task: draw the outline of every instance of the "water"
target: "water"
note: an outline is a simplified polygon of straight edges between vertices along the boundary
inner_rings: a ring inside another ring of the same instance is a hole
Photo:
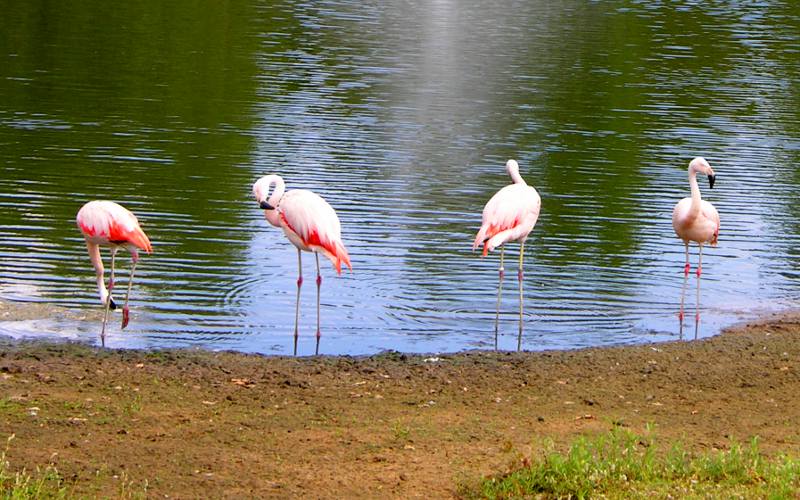
[[[116,347],[196,346],[266,353],[291,352],[297,253],[278,230],[268,226],[249,191],[259,175],[277,171],[291,188],[310,188],[324,196],[339,214],[355,271],[338,278],[324,261],[322,353],[362,354],[387,349],[428,352],[492,347],[498,256],[482,259],[470,249],[484,203],[509,180],[502,167],[509,157],[519,160],[523,177],[542,194],[542,215],[526,247],[525,349],[548,349],[677,339],[677,311],[684,249],[671,230],[671,207],[689,192],[685,169],[692,156],[705,155],[718,174],[716,189],[701,188],[723,217],[719,247],[704,254],[702,335],[710,335],[738,320],[794,306],[800,287],[798,265],[800,174],[800,4],[791,1],[739,2],[432,1],[209,2],[144,2],[134,4],[3,2],[0,41],[0,300],[52,304],[87,316],[49,314],[35,321],[0,321],[0,334],[96,339],[100,324],[93,272],[73,216],[90,199],[114,199],[135,212],[154,243],[155,253],[141,259],[133,294],[131,327],[120,333],[117,314],[107,344]],[[304,254],[300,353],[313,353],[314,313],[313,256]],[[506,280],[500,348],[516,348],[516,279]],[[517,244],[507,251],[508,276],[515,277]],[[121,283],[130,264],[123,258]]]

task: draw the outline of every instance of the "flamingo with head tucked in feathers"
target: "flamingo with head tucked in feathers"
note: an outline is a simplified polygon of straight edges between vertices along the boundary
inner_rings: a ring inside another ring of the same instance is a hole
[[[301,251],[314,252],[316,260],[317,278],[317,322],[315,355],[319,353],[319,344],[321,335],[320,324],[320,291],[322,280],[319,263],[320,252],[331,261],[336,269],[337,274],[341,275],[341,265],[345,265],[352,271],[350,258],[341,238],[341,226],[336,212],[324,199],[312,191],[299,189],[286,192],[284,180],[279,175],[271,174],[258,179],[253,186],[253,193],[260,207],[265,210],[265,218],[272,225],[281,228],[288,239],[298,250],[298,271],[294,336],[294,354],[297,354],[300,290],[303,282]]]
[[[495,324],[495,350],[498,346],[499,315],[504,272],[504,247],[506,242],[520,242],[518,279],[519,283],[519,332],[517,350],[521,349],[523,325],[523,257],[525,240],[536,224],[540,211],[541,199],[535,188],[528,185],[520,175],[518,163],[512,159],[507,161],[506,168],[514,183],[503,188],[494,195],[486,204],[482,216],[482,224],[474,241],[473,250],[483,244],[483,256],[500,246],[500,257],[499,278]]]
[[[687,283],[690,270],[689,255],[689,241],[698,242],[699,250],[699,257],[697,271],[697,291],[695,325],[695,340],[698,335],[700,312],[700,283],[702,271],[702,257],[703,245],[708,243],[716,247],[720,228],[720,217],[715,207],[710,203],[702,199],[696,177],[697,173],[708,175],[709,186],[713,189],[716,177],[712,168],[704,158],[696,157],[689,163],[688,172],[691,193],[691,197],[684,198],[676,204],[672,216],[672,223],[676,234],[684,241],[686,258],[684,269],[684,280],[682,290],[679,317],[680,324],[679,333],[681,339],[683,335],[684,302]]]
[[[110,201],[90,201],[81,208],[77,215],[76,222],[86,241],[88,252],[96,274],[97,286],[101,302],[105,307],[101,335],[101,344],[105,346],[105,333],[109,310],[117,307],[111,295],[114,286],[115,256],[119,248],[126,248],[131,253],[132,263],[123,310],[122,328],[127,327],[129,320],[128,300],[130,295],[135,268],[139,258],[138,251],[143,250],[149,254],[153,251],[150,241],[141,228],[135,215],[118,204]],[[111,268],[108,288],[104,282],[104,269],[100,252],[100,246],[110,247],[111,257]]]

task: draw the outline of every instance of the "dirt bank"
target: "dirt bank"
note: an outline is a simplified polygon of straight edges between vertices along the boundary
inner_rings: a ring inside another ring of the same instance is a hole
[[[285,497],[449,497],[459,485],[502,470],[519,457],[537,452],[543,438],[565,443],[581,433],[604,431],[617,424],[641,432],[649,422],[656,425],[660,438],[680,440],[691,449],[725,448],[733,437],[740,442],[758,434],[763,451],[800,453],[800,365],[800,314],[742,326],[704,341],[536,353],[468,353],[431,358],[391,354],[365,358],[327,357],[300,359],[191,351],[110,351],[73,344],[3,343],[0,359],[0,438],[15,434],[6,455],[13,469],[37,467],[52,461],[79,494],[116,496],[128,492],[174,497],[266,496]]]

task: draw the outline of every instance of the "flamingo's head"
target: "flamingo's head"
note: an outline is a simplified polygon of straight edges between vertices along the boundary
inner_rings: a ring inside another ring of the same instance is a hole
[[[714,189],[713,188],[715,181],[716,176],[714,171],[708,162],[702,157],[695,157],[690,163],[689,167],[690,171],[701,173],[707,175],[709,183],[710,188]]]
[[[279,175],[271,174],[262,177],[253,184],[253,193],[256,199],[259,204],[260,208],[267,210],[274,210],[276,207],[277,201],[271,198],[275,198],[274,194],[278,194],[278,201],[281,194],[273,192],[273,197],[270,196],[270,192],[273,186],[277,188],[273,191],[278,191],[277,187],[283,185],[283,182]]]

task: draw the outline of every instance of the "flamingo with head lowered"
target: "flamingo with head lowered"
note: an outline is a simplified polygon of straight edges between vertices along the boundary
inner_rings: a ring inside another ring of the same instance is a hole
[[[523,258],[525,241],[537,222],[540,211],[541,199],[535,188],[528,185],[520,175],[518,163],[512,159],[507,161],[506,168],[514,183],[503,188],[494,195],[486,204],[482,216],[482,224],[474,241],[473,250],[483,244],[483,256],[500,246],[500,257],[499,278],[495,326],[495,350],[498,346],[498,328],[504,266],[504,244],[510,242],[520,242],[518,279],[519,283],[519,332],[517,350],[521,349],[523,325]]]
[[[271,174],[258,179],[253,186],[253,193],[260,207],[264,210],[266,220],[272,225],[281,228],[288,239],[298,250],[298,271],[294,336],[294,354],[297,354],[300,290],[303,282],[301,251],[313,252],[316,258],[317,280],[317,322],[315,355],[319,353],[319,344],[321,335],[320,324],[320,291],[322,280],[319,264],[320,252],[331,261],[340,276],[342,263],[352,270],[350,258],[341,238],[341,226],[336,212],[324,199],[312,191],[299,189],[286,192],[284,180],[279,175]]]
[[[684,302],[688,276],[690,271],[689,254],[689,241],[695,241],[699,247],[699,259],[696,273],[697,277],[697,291],[695,325],[695,340],[698,334],[700,315],[700,283],[702,271],[702,257],[703,245],[708,243],[716,247],[720,228],[720,217],[715,207],[709,202],[702,200],[696,177],[698,173],[706,175],[711,189],[714,185],[716,176],[712,168],[704,158],[696,157],[690,163],[688,169],[689,182],[691,191],[691,197],[684,198],[676,204],[672,216],[673,227],[678,237],[683,240],[685,247],[685,255],[684,278],[679,315],[680,327],[680,339],[683,335]]]
[[[114,286],[115,256],[119,248],[126,248],[131,253],[132,263],[123,310],[122,328],[127,327],[129,320],[129,311],[128,304],[135,268],[139,258],[138,251],[143,250],[149,254],[152,250],[151,242],[141,228],[135,215],[118,204],[110,201],[98,201],[87,202],[78,212],[76,222],[86,241],[88,252],[96,274],[97,286],[101,302],[105,307],[101,335],[101,344],[105,346],[105,333],[109,310],[117,307],[111,295]],[[100,246],[110,247],[111,257],[111,267],[109,283],[107,289],[104,280],[104,269],[100,252]]]

